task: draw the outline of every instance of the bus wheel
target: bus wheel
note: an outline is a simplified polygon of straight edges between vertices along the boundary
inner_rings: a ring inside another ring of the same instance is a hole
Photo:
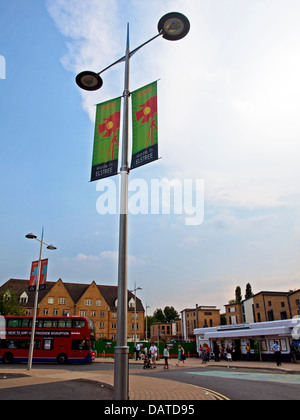
[[[61,355],[60,353],[57,357],[57,363],[60,364],[66,364],[68,360],[68,358],[66,354],[61,353]]]
[[[2,363],[5,364],[9,364],[13,363],[13,354],[11,353],[5,353],[2,358]]]

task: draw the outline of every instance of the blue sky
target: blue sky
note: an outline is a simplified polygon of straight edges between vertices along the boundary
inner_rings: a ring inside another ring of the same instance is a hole
[[[143,287],[139,295],[152,309],[172,304],[178,311],[196,304],[221,306],[233,298],[237,284],[244,290],[247,282],[251,283],[254,291],[269,290],[283,291],[299,288],[300,214],[299,158],[300,30],[298,19],[300,8],[299,0],[153,0],[146,2],[139,0],[13,0],[0,3],[0,54],[5,60],[5,79],[0,77],[1,201],[1,238],[0,242],[1,284],[11,278],[28,278],[31,262],[38,258],[38,243],[25,239],[25,234],[32,231],[39,235],[45,226],[45,241],[59,247],[55,252],[45,251],[43,257],[49,257],[48,280],[61,278],[67,282],[117,284],[117,260],[119,219],[117,215],[100,215],[95,206],[101,193],[97,182],[90,183],[95,104],[122,95],[124,66],[120,64],[103,74],[104,86],[100,91],[89,93],[80,91],[74,80],[77,73],[83,70],[99,71],[124,55],[126,26],[129,21],[131,48],[136,47],[156,34],[158,20],[167,12],[177,10],[190,18],[191,30],[187,37],[175,43],[159,38],[132,57],[130,89],[134,90],[158,79],[159,123],[159,153],[162,159],[131,172],[130,180],[144,180],[150,187],[151,179],[204,180],[204,222],[198,226],[186,226],[183,214],[129,215],[129,265],[128,288]],[[117,175],[112,179],[117,187],[120,179]]]

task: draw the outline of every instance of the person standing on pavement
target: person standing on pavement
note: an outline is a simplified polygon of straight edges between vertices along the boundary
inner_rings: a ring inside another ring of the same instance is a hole
[[[165,344],[165,349],[164,347],[163,355],[165,362],[164,369],[169,369],[168,361],[169,359],[169,348],[167,344]]]
[[[290,350],[291,362],[293,363],[297,363],[297,358],[296,353],[297,355],[297,349],[293,341],[290,346]]]
[[[248,361],[250,361],[251,357],[251,348],[249,342],[248,342],[246,346],[247,360]]]
[[[138,342],[136,345],[135,351],[136,349],[136,360],[140,360],[141,359],[140,354],[140,345]]]
[[[274,352],[277,365],[278,366],[282,366],[281,361],[281,349],[278,341],[276,341],[274,345],[272,347],[272,351]]]
[[[219,346],[217,342],[216,341],[213,349],[213,350],[215,358],[215,361],[218,362],[220,361],[220,350]]]
[[[178,345],[178,363],[177,361],[176,366],[179,366],[179,362],[183,362],[183,364],[184,366],[184,362],[186,358],[184,350],[182,346],[180,345]]]
[[[152,342],[150,347],[149,350],[150,355],[152,363],[153,363],[153,368],[156,368],[157,349],[157,348],[154,343],[155,342]]]

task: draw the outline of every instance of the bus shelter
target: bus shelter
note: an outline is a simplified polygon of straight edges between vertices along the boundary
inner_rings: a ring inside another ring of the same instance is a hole
[[[280,344],[283,360],[290,360],[290,345],[293,343],[299,350],[300,342],[300,318],[278,321],[220,326],[208,328],[199,328],[194,330],[197,346],[197,352],[201,346],[208,345],[212,350],[217,342],[222,354],[228,350],[233,350],[233,355],[236,360],[242,360],[247,358],[247,352],[246,347],[249,345],[251,349],[250,355],[252,360],[273,360],[274,358],[272,347],[277,340]]]

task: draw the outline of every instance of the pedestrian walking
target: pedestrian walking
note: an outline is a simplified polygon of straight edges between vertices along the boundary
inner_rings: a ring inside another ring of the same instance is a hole
[[[251,357],[251,348],[249,342],[248,342],[246,346],[247,360],[248,361],[250,361]]]
[[[163,355],[165,362],[164,369],[169,369],[169,365],[168,363],[170,354],[169,356],[169,348],[167,344],[165,344],[165,349],[164,347]]]
[[[140,360],[141,359],[140,354],[140,344],[138,344],[140,343],[136,344],[135,350],[136,354],[136,360]]]
[[[152,342],[150,347],[149,350],[150,355],[152,363],[153,363],[153,368],[156,368],[157,349],[157,348],[154,343],[155,342]]]
[[[294,346],[294,342],[292,342],[292,344],[290,346],[290,350],[291,362],[293,363],[297,363],[297,358],[296,353],[297,355],[297,349],[295,345]]]
[[[272,351],[273,351],[275,355],[275,359],[277,364],[277,366],[282,366],[281,361],[281,349],[278,341],[276,341],[274,345],[272,347]]]
[[[184,349],[183,348],[180,344],[178,347],[178,361],[176,365],[179,366],[179,363],[182,362],[184,366],[184,362],[186,358]]]
[[[206,348],[205,350],[206,345],[204,342],[203,348],[201,345],[201,354],[202,364],[206,364]]]
[[[214,355],[215,357],[215,361],[218,362],[220,361],[220,350],[219,346],[217,342],[215,342],[215,344],[213,348]]]

